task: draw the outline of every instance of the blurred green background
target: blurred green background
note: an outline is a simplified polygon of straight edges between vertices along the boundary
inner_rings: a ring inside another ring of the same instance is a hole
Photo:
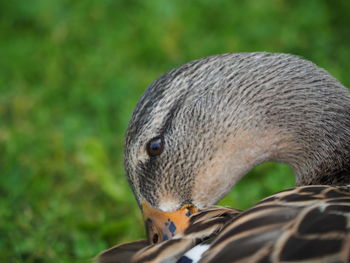
[[[0,233],[0,262],[86,262],[102,250],[120,242],[135,240],[144,237],[142,221],[135,201],[124,177],[122,156],[124,135],[128,120],[139,96],[152,81],[163,73],[190,60],[218,53],[248,51],[265,51],[293,53],[306,58],[327,69],[345,85],[350,87],[350,1],[294,0],[225,1],[221,0],[186,1],[138,0],[39,0],[23,1],[16,0],[0,2]],[[255,168],[220,204],[246,208],[263,197],[274,192],[293,185],[294,180],[290,169],[284,165],[268,163]]]

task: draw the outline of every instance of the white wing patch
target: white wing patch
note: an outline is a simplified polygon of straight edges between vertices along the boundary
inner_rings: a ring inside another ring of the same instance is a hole
[[[188,251],[176,262],[179,263],[196,263],[200,260],[202,255],[210,246],[211,245],[205,244],[206,245],[199,244]]]

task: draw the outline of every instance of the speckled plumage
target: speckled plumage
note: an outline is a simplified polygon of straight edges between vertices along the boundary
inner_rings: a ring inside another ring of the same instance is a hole
[[[312,63],[291,55],[264,53],[240,53],[213,56],[190,62],[165,74],[153,83],[140,99],[130,122],[126,138],[125,166],[129,180],[138,200],[143,198],[158,208],[160,200],[176,203],[173,208],[187,202],[193,202],[201,208],[215,203],[248,171],[258,163],[270,160],[288,163],[293,167],[297,177],[297,185],[324,184],[341,184],[350,183],[350,145],[349,141],[350,135],[350,96],[348,91],[335,79]],[[194,191],[201,191],[200,182],[196,184],[195,179],[202,175],[204,182],[211,178],[228,177],[227,181],[218,183],[226,185],[219,193],[212,193],[212,197],[197,203],[193,195]],[[145,151],[145,146],[148,140],[161,135],[166,143],[164,151],[159,157],[149,157]]]
[[[194,252],[201,263],[222,262],[350,262],[350,92],[325,71],[312,63],[292,55],[265,53],[238,53],[212,56],[187,63],[163,75],[149,87],[139,101],[129,124],[126,138],[125,165],[128,179],[139,203],[145,201],[161,211],[172,212],[187,204],[193,204],[202,211],[191,216],[188,229],[169,240],[142,248],[131,258],[130,253],[125,261],[157,263],[190,262],[187,256]],[[226,194],[237,181],[256,165],[266,161],[274,161],[288,163],[295,172],[298,187],[272,196],[242,213],[228,208],[209,208]],[[152,138],[161,138],[165,148],[159,155],[149,156],[145,147]],[[106,257],[120,253],[126,247],[121,246],[102,255]]]

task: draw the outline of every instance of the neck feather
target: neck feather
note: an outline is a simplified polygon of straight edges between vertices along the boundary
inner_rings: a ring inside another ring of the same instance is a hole
[[[348,141],[344,144],[344,148],[333,148],[339,142],[332,140],[328,140],[327,143],[322,145],[308,144],[296,134],[287,129],[254,129],[247,131],[236,131],[234,135],[224,137],[223,144],[219,150],[215,151],[201,168],[195,180],[193,192],[194,194],[193,199],[197,201],[197,206],[202,207],[215,203],[228,193],[231,189],[233,185],[258,164],[268,161],[274,161],[289,164],[295,172],[297,185],[313,185],[317,184],[334,185],[341,185],[350,184],[350,166],[349,155],[350,151],[346,148]]]

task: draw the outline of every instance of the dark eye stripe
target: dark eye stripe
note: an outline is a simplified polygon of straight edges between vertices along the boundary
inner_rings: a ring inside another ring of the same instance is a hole
[[[164,147],[164,143],[161,137],[157,137],[152,139],[147,143],[146,148],[147,152],[149,156],[155,156],[160,155],[163,151]]]

